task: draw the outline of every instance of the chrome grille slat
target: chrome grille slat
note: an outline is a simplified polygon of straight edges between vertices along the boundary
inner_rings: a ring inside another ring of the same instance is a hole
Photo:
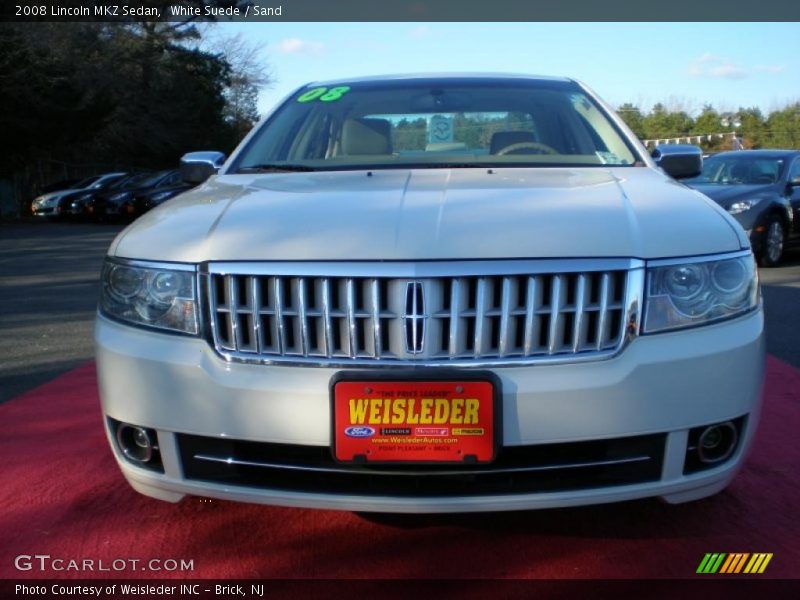
[[[508,335],[509,333],[509,322],[512,317],[510,304],[511,282],[511,277],[502,277],[502,294],[500,318],[499,346],[498,350],[501,357],[506,355],[509,345]]]
[[[579,274],[577,283],[575,303],[575,313],[573,325],[572,340],[573,338],[572,352],[576,353],[583,348],[583,331],[586,287],[586,274]]]
[[[373,343],[372,357],[377,358],[381,357],[381,310],[380,312],[381,303],[379,283],[379,279],[373,278],[370,282],[370,295]]]
[[[306,282],[304,278],[297,278],[298,317],[299,321],[301,336],[301,347],[303,356],[307,357],[309,353],[309,347],[307,321],[305,292]]]
[[[324,277],[321,281],[322,291],[322,298],[323,320],[324,334],[325,354],[327,358],[331,358],[333,355],[333,335],[330,311],[330,280]]]
[[[638,307],[629,284],[635,269],[592,270],[580,271],[570,268],[560,272],[523,274],[511,269],[505,274],[438,276],[434,277],[328,276],[273,274],[256,269],[250,273],[215,273],[211,264],[205,284],[211,339],[218,352],[231,359],[257,362],[306,361],[348,361],[374,364],[486,364],[557,359],[570,360],[605,356],[621,347],[626,337],[625,325]],[[422,331],[421,348],[411,353],[407,340],[414,340],[413,331],[405,332],[416,323]],[[425,297],[402,297],[409,288],[424,291]],[[414,319],[405,314],[410,310],[427,316]]]
[[[548,339],[548,354],[553,355],[556,351],[558,347],[561,334],[561,327],[563,327],[561,302],[563,275],[554,275],[552,282],[552,290],[550,304],[550,323]]]
[[[236,283],[232,277],[228,277],[226,282],[227,286],[227,300],[230,311],[231,329],[234,349],[238,351],[240,350],[240,339],[241,333],[239,329],[239,321],[238,298]]]
[[[610,277],[608,273],[602,273],[600,295],[600,312],[597,333],[597,341],[596,350],[601,350],[603,346],[607,321],[608,311],[608,293],[610,285]]]
[[[455,277],[451,282],[450,315],[448,338],[448,354],[451,359],[455,357],[458,353],[459,337],[459,322],[461,307],[461,279]]]
[[[286,354],[286,350],[284,330],[283,311],[283,296],[282,292],[283,282],[281,278],[275,277],[273,287],[274,316],[275,328],[277,339],[277,346],[281,355]]]
[[[476,302],[474,312],[474,329],[473,350],[475,359],[481,357],[481,349],[483,345],[484,339],[485,311],[486,291],[486,278],[480,277],[477,281]]]
[[[260,308],[261,304],[261,290],[257,277],[248,277],[250,287],[251,295],[254,341],[257,353],[261,353],[264,351],[263,346]]]
[[[347,278],[345,283],[346,291],[346,303],[347,319],[346,323],[348,335],[348,345],[347,352],[351,358],[358,358],[358,349],[356,343],[356,328],[354,283],[352,278]]]
[[[526,306],[526,311],[523,354],[525,356],[530,356],[533,350],[534,340],[534,336],[538,333],[535,328],[538,321],[536,309],[537,278],[532,276],[527,277]]]

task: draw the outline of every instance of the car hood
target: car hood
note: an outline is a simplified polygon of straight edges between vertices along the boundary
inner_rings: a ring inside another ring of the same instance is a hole
[[[45,203],[51,203],[61,199],[70,194],[92,191],[92,188],[76,188],[72,189],[60,190],[54,192],[50,192],[39,196],[34,201]]]
[[[59,190],[61,191],[52,192],[40,195],[35,200],[35,202],[46,204],[53,203],[59,200],[67,194],[71,193],[76,190]]]
[[[60,192],[53,192],[45,193],[40,195],[35,198],[35,201],[47,201],[60,195],[64,193],[65,192],[58,191]]]
[[[758,198],[774,193],[778,187],[774,184],[762,185],[740,185],[718,184],[692,184],[691,187],[707,196],[722,206],[727,209],[734,202],[747,199]]]
[[[700,194],[650,168],[620,167],[616,168],[432,169],[320,172],[255,175],[221,175],[144,215],[118,236],[109,253],[129,258],[187,262],[214,260],[406,260],[484,258],[629,257],[649,258],[694,255],[738,250],[748,244],[739,226],[718,206]]]

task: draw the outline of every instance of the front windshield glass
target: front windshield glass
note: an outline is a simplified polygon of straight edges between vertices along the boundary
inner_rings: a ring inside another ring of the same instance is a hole
[[[166,172],[159,172],[155,173],[149,172],[143,172],[127,179],[118,187],[121,189],[131,189],[149,187],[160,180],[164,176]]]
[[[683,180],[687,183],[702,183],[740,185],[759,185],[776,183],[780,178],[784,165],[784,160],[779,158],[735,155],[727,156],[713,156],[705,160],[701,174],[694,178]]]
[[[74,185],[74,189],[83,189],[87,188],[91,186],[100,179],[100,175],[96,176],[93,176],[85,179],[79,182]]]
[[[146,188],[154,186],[162,180],[169,172],[167,171],[163,171],[159,172],[153,173],[148,177],[146,177],[138,182],[138,187]]]
[[[505,80],[425,80],[421,79],[345,84],[325,87],[310,86],[299,91],[285,102],[251,140],[230,171],[243,173],[287,169],[305,170],[430,167],[525,166],[631,166],[638,160],[632,148],[598,105],[574,83],[561,81]]]
[[[117,175],[115,176],[109,177],[96,186],[100,189],[110,189],[114,187],[118,182],[125,179],[125,175]]]

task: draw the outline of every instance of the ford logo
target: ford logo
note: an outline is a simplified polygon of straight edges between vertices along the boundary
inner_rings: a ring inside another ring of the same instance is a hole
[[[358,438],[369,437],[374,435],[375,431],[373,428],[364,426],[352,426],[354,427],[349,427],[344,430],[345,435],[352,437]]]

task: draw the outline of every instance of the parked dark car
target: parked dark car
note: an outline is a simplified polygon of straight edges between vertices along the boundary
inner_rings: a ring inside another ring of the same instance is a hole
[[[88,189],[72,191],[60,197],[59,202],[59,212],[61,216],[73,219],[85,219],[89,216],[88,207],[93,198],[99,194],[115,188],[129,179],[131,175],[127,173],[119,173],[112,177],[106,178],[99,182],[94,186]]]
[[[67,179],[63,179],[55,181],[44,186],[39,191],[39,195],[49,194],[56,191],[68,189],[75,187],[75,184],[79,183],[82,179],[74,179],[71,178]],[[29,199],[26,203],[23,209],[25,216],[33,215],[33,204],[36,199]]]
[[[63,217],[65,205],[62,203],[62,199],[66,196],[75,192],[86,192],[99,188],[108,182],[116,181],[125,176],[125,173],[119,172],[113,172],[89,177],[74,184],[72,188],[58,190],[42,194],[33,200],[31,210],[33,215],[55,219]]]
[[[137,217],[168,200],[195,187],[197,184],[182,181],[172,185],[164,185],[153,189],[140,192],[135,195],[133,201],[126,206],[126,210],[131,204],[133,208],[133,216]]]
[[[718,153],[705,160],[702,174],[684,182],[711,198],[735,217],[749,235],[753,249],[762,266],[774,266],[779,263],[787,245],[800,242],[800,150],[748,150]]]
[[[133,200],[136,195],[159,188],[173,185],[181,181],[180,175],[177,170],[165,170],[163,171],[142,173],[128,179],[120,186],[96,195],[92,203],[92,211],[94,219],[103,220],[119,220],[133,218],[134,214]]]

